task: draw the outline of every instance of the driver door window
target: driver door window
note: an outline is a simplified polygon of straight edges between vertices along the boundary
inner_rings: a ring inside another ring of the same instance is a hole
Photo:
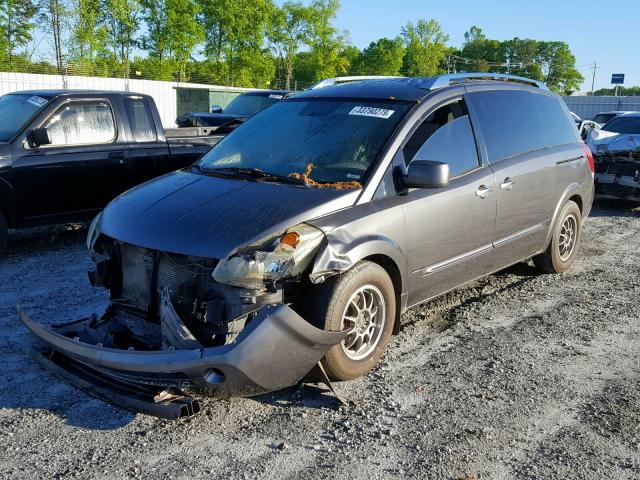
[[[403,148],[404,159],[407,165],[415,159],[437,161],[449,164],[451,178],[455,177],[474,169],[479,166],[478,154],[469,116],[463,103],[459,101],[444,106],[431,113],[416,130]]]
[[[115,139],[116,131],[112,111],[108,103],[103,101],[86,103],[74,102],[63,105],[56,112],[44,125],[49,132],[51,139],[51,146],[94,144],[109,143]]]

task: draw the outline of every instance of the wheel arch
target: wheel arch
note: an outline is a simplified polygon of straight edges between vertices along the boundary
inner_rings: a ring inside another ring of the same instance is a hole
[[[382,267],[390,277],[394,288],[396,300],[396,312],[393,332],[398,333],[400,325],[400,317],[406,306],[406,290],[407,286],[406,271],[406,259],[399,245],[390,238],[380,235],[362,238],[358,241],[348,242],[330,235],[325,244],[318,253],[309,277],[313,283],[322,283],[328,278],[345,273],[358,263],[362,261],[369,261]]]
[[[0,211],[4,216],[9,226],[12,227],[15,223],[17,219],[15,204],[16,201],[15,192],[12,186],[4,179],[0,177]]]
[[[578,206],[582,214],[584,211],[583,187],[577,183],[571,183],[564,191],[556,205],[548,230],[544,246],[545,250],[550,243],[553,233],[554,226],[556,223],[557,219],[560,214],[563,207],[569,201],[574,201]]]

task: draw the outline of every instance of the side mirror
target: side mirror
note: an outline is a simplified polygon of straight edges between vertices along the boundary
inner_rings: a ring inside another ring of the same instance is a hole
[[[52,143],[51,137],[49,132],[47,128],[37,128],[33,130],[28,134],[28,141],[31,147],[38,147],[44,145],[48,145]]]
[[[223,111],[223,110],[222,106],[218,105],[212,105],[211,108],[210,113],[222,113]]]
[[[443,162],[424,160],[414,160],[408,166],[406,175],[401,175],[400,178],[401,185],[405,188],[443,188],[449,186],[449,165]]]

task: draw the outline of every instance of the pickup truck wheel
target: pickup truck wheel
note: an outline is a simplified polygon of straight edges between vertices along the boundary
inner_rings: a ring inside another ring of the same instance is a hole
[[[572,201],[568,201],[559,215],[553,230],[551,242],[547,248],[543,253],[533,257],[534,264],[537,269],[543,273],[562,273],[568,270],[575,258],[580,244],[582,233],[582,219],[581,212],[577,204]]]
[[[5,248],[7,243],[8,237],[8,224],[4,216],[1,211],[0,214],[0,254]]]
[[[394,287],[388,273],[380,266],[372,262],[364,261],[357,264],[343,275],[328,280],[317,288],[308,306],[310,311],[307,318],[318,327],[331,331],[351,330],[342,342],[329,350],[322,362],[329,377],[334,380],[347,380],[357,378],[366,374],[378,364],[389,342],[392,333],[396,307]]]

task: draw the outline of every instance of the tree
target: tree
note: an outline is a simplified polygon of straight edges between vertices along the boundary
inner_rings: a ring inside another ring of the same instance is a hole
[[[291,84],[296,56],[302,45],[308,40],[309,34],[309,23],[312,17],[312,10],[298,1],[295,2],[287,1],[280,7],[274,7],[267,29],[267,37],[271,47],[277,58],[281,75],[284,74],[285,80],[285,87],[288,91],[291,87]]]
[[[402,73],[407,76],[415,76],[420,77],[431,76],[444,72],[442,66],[447,53],[446,43],[450,38],[443,32],[440,25],[434,20],[428,20],[421,19],[415,24],[409,21],[406,25],[402,27],[401,36],[405,44],[406,52],[403,61]]]
[[[566,42],[553,41],[551,42],[539,42],[537,53],[537,60],[540,64],[545,83],[553,90],[566,95],[570,95],[574,91],[578,89],[585,79],[575,67],[575,58]]]
[[[16,48],[26,46],[32,39],[32,31],[35,27],[34,19],[38,11],[38,7],[33,0],[2,0],[0,3],[0,32],[2,36],[2,53],[8,60],[11,65]]]
[[[141,6],[138,0],[103,0],[102,11],[102,21],[106,28],[107,36],[106,34],[107,45],[112,48],[114,58],[122,65],[124,75],[128,78],[130,70],[130,58],[132,50],[136,44],[135,34],[137,33],[141,17]]]
[[[339,0],[313,0],[310,6],[312,17],[310,23],[309,36],[307,42],[309,49],[309,54],[307,58],[307,68],[311,68],[314,81],[336,76],[340,72],[348,71],[349,66],[347,56],[341,55],[348,43],[344,32],[339,32],[331,23],[335,18],[340,5]]]
[[[504,68],[497,66],[504,63],[504,52],[501,42],[489,39],[483,34],[482,29],[476,26],[472,26],[464,35],[465,40],[460,55],[464,59],[460,64],[460,68],[467,71],[490,72],[488,71],[501,73]],[[469,62],[465,59],[471,59],[475,61]],[[459,63],[455,62],[456,66]]]
[[[200,0],[201,8],[200,20],[206,33],[204,51],[210,61],[216,65],[216,78],[223,78],[223,72],[229,85],[250,86],[246,81],[253,76],[246,70],[253,68],[275,70],[271,56],[264,58],[257,58],[262,54],[267,22],[274,7],[270,0]],[[258,77],[263,78],[261,73]]]
[[[402,68],[405,49],[402,39],[399,36],[394,39],[382,38],[369,44],[355,60],[351,70],[354,75],[382,75],[395,76],[399,75]]]
[[[78,0],[76,8],[74,12],[74,20],[72,28],[70,53],[73,59],[77,60],[80,64],[84,64],[88,67],[92,66],[96,54],[103,53],[106,49],[106,38],[107,34],[106,29],[101,23],[101,0]]]
[[[63,47],[62,43],[63,31],[63,27],[65,20],[69,18],[69,13],[67,3],[63,0],[42,0],[42,6],[41,23],[47,26],[47,34],[51,36],[57,70],[61,71],[63,67]]]

